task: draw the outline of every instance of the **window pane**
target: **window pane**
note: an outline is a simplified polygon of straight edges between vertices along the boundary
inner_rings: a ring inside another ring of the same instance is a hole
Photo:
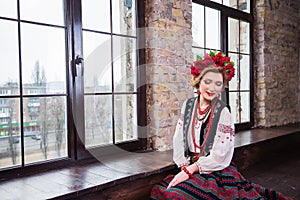
[[[222,4],[222,0],[209,0],[220,4]]]
[[[64,26],[64,1],[60,0],[21,0],[20,3],[20,12],[21,20],[26,20],[39,22],[52,24],[56,25],[60,25]]]
[[[250,90],[250,57],[247,55],[240,55],[240,74],[241,78],[240,89],[243,90]]]
[[[45,94],[62,93],[66,93],[66,75],[65,30],[62,28],[57,28],[42,26],[27,24],[23,23],[21,27],[22,37],[22,69],[23,84],[24,94]]]
[[[110,25],[110,0],[100,0],[102,1],[96,0],[85,0],[80,2],[82,2],[82,27],[85,29],[97,30],[98,31],[111,32]]]
[[[193,42],[193,46],[200,47],[204,48],[204,11],[204,6],[194,3],[192,5],[192,30]]]
[[[241,123],[245,122],[249,122],[250,120],[250,92],[241,92],[241,106],[240,104],[241,108]]]
[[[239,21],[235,19],[231,18],[229,18],[228,21],[228,31],[229,31],[228,35],[228,39],[229,51],[235,52],[239,52]]]
[[[136,10],[135,4],[135,0],[125,1],[117,0],[113,0],[112,3],[112,17],[113,33],[115,33],[127,35],[136,35],[135,30],[136,25],[136,21],[135,12],[136,14],[135,8]]]
[[[112,126],[113,128],[112,119],[112,95],[104,95],[98,96],[90,95],[86,95],[84,101],[85,99],[85,146],[88,147],[96,146],[97,145],[112,144],[113,140],[112,135]]]
[[[229,56],[232,62],[233,61],[235,63],[235,67],[234,65],[235,71],[235,75],[229,83],[229,91],[234,91],[239,90],[239,72],[238,74],[239,70],[239,65],[238,54],[234,53],[230,53]]]
[[[250,13],[250,0],[238,0],[238,4],[239,10],[249,13]]]
[[[12,166],[21,164],[21,151],[20,147],[21,142],[20,137],[20,104],[19,99],[11,98],[0,98],[0,168]]]
[[[110,36],[107,35],[83,31],[83,47],[84,61],[85,59],[84,66],[84,81],[85,93],[106,92],[112,92],[112,85],[111,62],[111,41]]]
[[[237,0],[223,0],[223,4],[230,7],[237,9]]]
[[[241,53],[245,53],[249,54],[250,52],[250,30],[249,23],[247,22],[241,21],[240,26],[240,51]]]
[[[16,20],[17,16],[17,0],[1,0],[0,3],[0,16],[3,17],[15,18]]]
[[[7,90],[7,93],[3,92],[4,93],[0,93],[0,96],[4,95],[8,95],[19,94],[19,67],[18,44],[18,34],[17,23],[3,20],[0,20],[0,54],[1,62],[0,69],[2,73],[0,73],[0,81],[0,86],[3,90]]]
[[[197,56],[198,55],[202,57],[204,56],[205,52],[205,50],[204,49],[194,48],[192,49],[193,53],[193,61],[196,60]]]
[[[231,114],[234,120],[234,123],[240,123],[240,119],[239,106],[240,104],[238,94],[237,92],[229,92],[229,103],[231,110]]]
[[[206,22],[206,47],[209,48],[216,49],[220,49],[220,11],[206,7],[206,18],[205,16]]]
[[[136,91],[136,44],[135,39],[128,38],[116,36],[114,37],[113,38],[113,54],[114,70],[113,68],[114,74],[114,87],[116,92],[132,92]]]
[[[136,95],[115,95],[115,114],[114,112],[115,120],[115,126],[116,142],[121,142],[130,140],[137,139],[137,120],[136,115],[137,117],[136,109],[137,111],[136,104]]]
[[[24,110],[24,115],[27,119],[23,121],[25,141],[24,139],[25,151],[25,163],[28,163],[46,160],[63,157],[67,157],[67,134],[66,111],[66,97],[49,97],[45,98],[41,97],[36,97],[34,98],[24,98],[23,104]]]

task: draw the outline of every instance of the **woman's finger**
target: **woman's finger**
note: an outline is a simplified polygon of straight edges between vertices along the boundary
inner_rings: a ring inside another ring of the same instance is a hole
[[[178,184],[178,180],[175,178],[173,178],[171,182],[169,184],[167,188],[167,189],[171,189],[170,188],[177,185]]]

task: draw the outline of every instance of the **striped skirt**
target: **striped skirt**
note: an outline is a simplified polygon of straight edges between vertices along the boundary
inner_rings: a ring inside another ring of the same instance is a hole
[[[174,176],[175,175],[171,175],[167,176],[164,180],[157,184],[152,188],[151,195],[151,199],[170,199],[193,200],[197,199],[214,200],[222,200],[245,199],[243,200],[249,199],[253,200],[260,199],[270,199],[274,200],[277,199],[281,199],[286,200],[291,198],[285,196],[281,193],[268,189],[260,185],[252,183],[244,178],[237,169],[235,165],[231,164],[230,166],[220,171],[217,171],[210,174],[203,174],[195,173],[193,178],[179,184],[167,190],[166,188]]]

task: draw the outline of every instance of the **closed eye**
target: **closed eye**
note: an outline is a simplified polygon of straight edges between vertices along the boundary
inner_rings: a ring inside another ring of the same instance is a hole
[[[204,80],[205,84],[210,84],[212,81],[208,79]]]
[[[223,83],[221,82],[216,82],[216,85],[219,86],[219,87],[223,85]]]

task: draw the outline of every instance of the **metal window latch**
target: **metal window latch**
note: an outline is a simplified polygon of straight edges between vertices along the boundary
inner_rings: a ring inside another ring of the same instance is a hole
[[[78,55],[77,55],[74,61],[73,71],[74,71],[73,75],[76,76],[78,75],[78,71],[81,71],[81,75],[83,75],[82,71],[83,73],[82,67],[81,67],[77,65],[82,64],[84,59]]]
[[[75,63],[76,65],[81,64],[84,59],[78,55],[77,55],[75,59]]]

